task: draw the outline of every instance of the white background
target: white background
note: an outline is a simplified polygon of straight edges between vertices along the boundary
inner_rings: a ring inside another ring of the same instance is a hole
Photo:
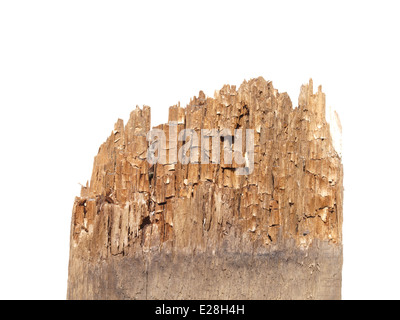
[[[287,91],[296,106],[300,85],[312,77],[315,88],[322,83],[328,104],[338,111],[343,125],[343,159],[345,168],[343,299],[400,299],[399,221],[399,118],[400,58],[399,35],[400,25],[398,1],[159,1],[37,1],[0,1],[0,126],[1,142],[0,173],[1,177],[0,232],[0,299],[66,299],[70,223],[73,200],[80,190],[78,183],[84,183],[90,178],[94,156],[111,131],[118,117],[127,121],[130,111],[137,105],[147,104],[152,107],[152,125],[167,122],[168,107],[180,101],[183,106],[202,89],[210,97],[226,83],[238,85],[245,79],[261,76],[272,82],[280,92]]]

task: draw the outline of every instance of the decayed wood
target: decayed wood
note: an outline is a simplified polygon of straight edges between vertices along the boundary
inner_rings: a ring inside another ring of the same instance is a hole
[[[205,96],[203,92],[192,99],[187,107],[173,106],[169,112],[169,123],[158,126],[167,135],[166,162],[150,165],[146,159],[148,148],[146,134],[150,129],[150,108],[146,106],[132,111],[128,123],[118,120],[111,135],[101,147],[95,159],[90,183],[83,187],[73,206],[68,286],[68,299],[337,299],[341,298],[343,169],[340,156],[333,146],[329,125],[325,119],[325,96],[320,87],[314,94],[312,81],[307,85],[302,86],[297,108],[293,108],[289,96],[274,89],[271,82],[258,78],[243,83],[238,90],[233,86],[226,85],[211,98]],[[169,163],[169,154],[182,146],[183,142],[178,142],[178,147],[168,141],[171,122],[175,122],[178,131],[190,127],[198,132],[202,129],[255,129],[254,171],[249,175],[235,175],[236,164]]]

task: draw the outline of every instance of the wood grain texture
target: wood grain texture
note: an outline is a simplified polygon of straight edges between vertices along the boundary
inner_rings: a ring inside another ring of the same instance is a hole
[[[150,129],[150,108],[146,106],[132,111],[128,123],[118,120],[111,135],[101,147],[95,158],[91,180],[74,201],[71,225],[70,254],[67,299],[341,299],[343,170],[340,156],[333,146],[329,125],[325,119],[325,96],[320,87],[314,94],[312,81],[302,86],[297,107],[293,108],[289,96],[274,89],[272,83],[260,77],[243,83],[240,87],[226,85],[211,98],[200,92],[184,109],[178,105],[170,108],[168,122],[175,121],[178,133],[181,129],[193,129],[200,134],[200,129],[255,129],[254,170],[250,175],[236,175],[234,171],[238,164],[170,163],[169,154],[177,151],[169,135],[169,123],[158,126],[167,135],[166,162],[150,166],[146,159],[148,147],[146,134]],[[179,149],[184,142],[178,142]]]

